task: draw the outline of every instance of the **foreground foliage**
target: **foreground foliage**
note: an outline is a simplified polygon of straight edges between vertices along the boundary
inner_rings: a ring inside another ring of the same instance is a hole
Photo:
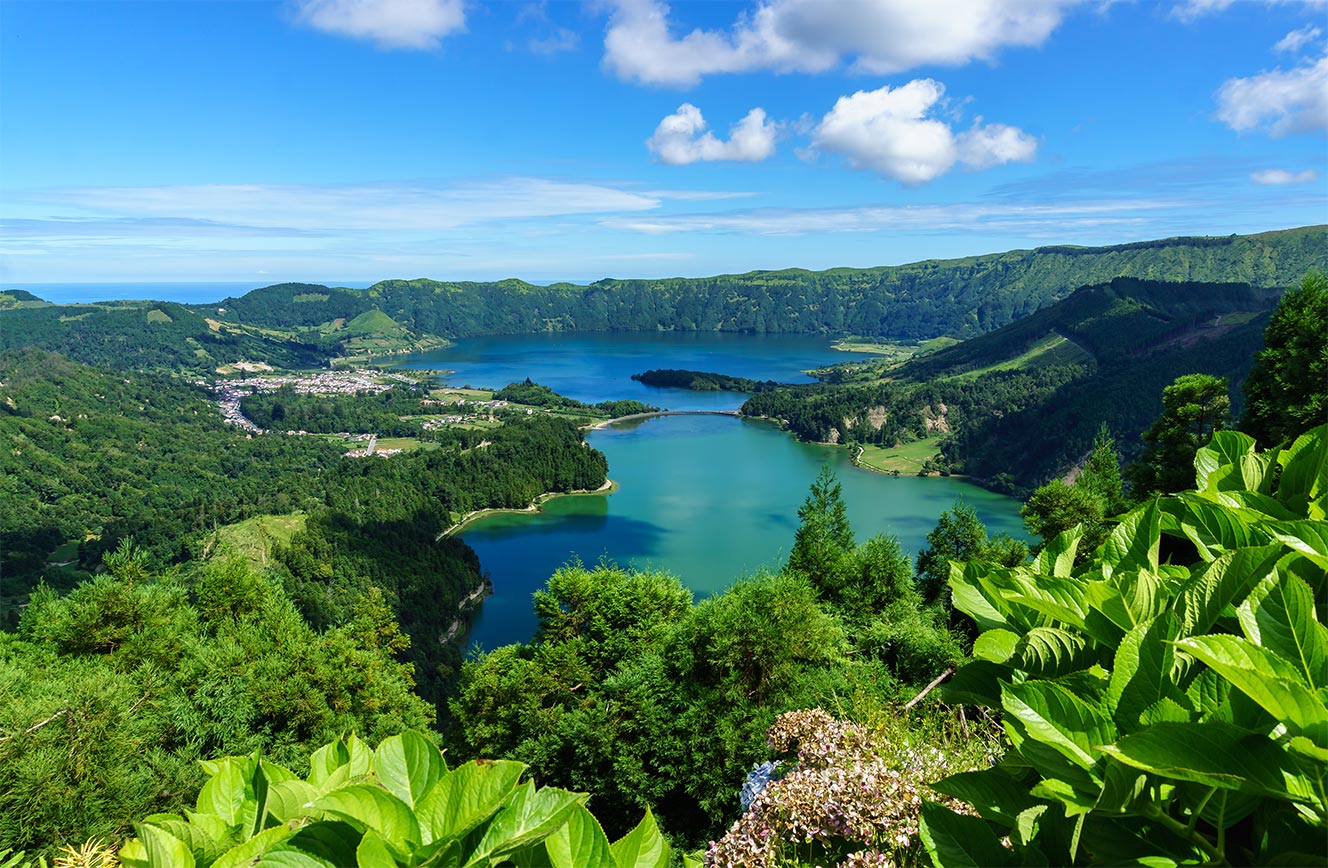
[[[1238,432],[1220,432],[1196,455],[1196,490],[1152,500],[1129,512],[1085,566],[1073,569],[1080,529],[1065,532],[1044,549],[1031,566],[1008,569],[972,564],[952,572],[953,602],[984,630],[973,648],[974,658],[946,688],[950,699],[1002,708],[1011,750],[996,768],[952,776],[934,784],[936,791],[968,802],[981,817],[963,816],[937,804],[923,808],[922,835],[938,866],[1118,863],[1175,864],[1311,864],[1322,859],[1328,816],[1328,631],[1322,622],[1328,591],[1328,427],[1320,426],[1285,449],[1256,453],[1253,439]]]
[[[17,635],[0,632],[0,844],[48,854],[58,843],[120,838],[129,831],[129,818],[181,807],[203,782],[196,761],[210,755],[259,751],[278,762],[303,765],[315,747],[349,730],[375,737],[431,724],[434,710],[413,693],[410,668],[392,658],[406,644],[381,596],[366,595],[347,624],[321,632],[309,628],[276,582],[238,562],[214,563],[191,576],[153,575],[129,546],[108,556],[109,571],[63,597],[41,589],[25,612]]]
[[[612,844],[584,805],[585,795],[519,781],[527,768],[519,762],[479,760],[449,770],[440,752],[423,734],[411,731],[385,738],[375,750],[352,735],[317,749],[306,778],[259,756],[227,757],[202,764],[211,776],[199,794],[195,810],[181,815],[155,814],[134,825],[139,836],[123,845],[119,857],[128,868],[232,868],[252,864],[377,868],[396,866],[528,866],[532,868],[665,868],[670,853],[649,812],[631,832]]]

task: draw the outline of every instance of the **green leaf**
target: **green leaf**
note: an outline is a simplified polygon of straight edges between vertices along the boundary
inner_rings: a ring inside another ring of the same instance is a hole
[[[1084,628],[1084,616],[1087,611],[1086,586],[1078,580],[1033,574],[1024,570],[1015,570],[1009,572],[1007,598],[1012,608],[1025,607],[1046,617],[1039,619],[1035,617],[1024,619],[1029,629],[1040,626],[1036,621],[1049,619],[1077,628]]]
[[[1091,610],[1099,611],[1112,623],[1127,633],[1136,626],[1150,621],[1162,612],[1167,602],[1164,579],[1149,570],[1119,571],[1109,580],[1088,582],[1085,586],[1085,598]],[[1086,617],[1085,628],[1091,622]]]
[[[1186,494],[1179,497],[1183,507],[1178,516],[1180,528],[1183,534],[1195,544],[1204,560],[1211,560],[1223,552],[1245,547],[1268,544],[1271,535],[1250,523],[1265,520],[1263,515],[1252,510],[1245,510],[1209,501]]]
[[[1251,437],[1238,431],[1225,430],[1214,433],[1212,440],[1206,445],[1197,450],[1194,463],[1196,471],[1197,489],[1202,491],[1208,488],[1208,478],[1220,467],[1231,465],[1239,465],[1242,458],[1253,453],[1257,442]],[[1250,490],[1257,490],[1257,485],[1243,486]]]
[[[373,767],[382,785],[408,805],[413,808],[444,774],[445,768],[440,751],[421,734],[413,730],[383,739],[374,754]]]
[[[1097,649],[1091,646],[1083,636],[1063,629],[1052,627],[1035,627],[1020,638],[1009,664],[1033,677],[1051,679],[1091,666],[1098,658]]]
[[[1008,716],[1006,722],[1007,727],[1014,723],[1026,737],[1045,744],[1082,769],[1090,769],[1096,761],[1095,748],[1099,745],[1111,743],[1115,738],[1115,728],[1105,716],[1057,685],[1039,680],[1006,686],[1002,692],[1002,704]]]
[[[1304,514],[1308,502],[1317,499],[1328,487],[1328,426],[1321,425],[1302,435],[1289,447],[1282,451],[1278,459],[1283,468],[1276,495],[1279,501],[1300,514]]]
[[[230,849],[212,864],[211,868],[246,868],[256,863],[263,854],[292,837],[296,830],[283,826],[277,826],[266,830]]]
[[[1328,747],[1328,711],[1321,700],[1303,681],[1303,677],[1294,665],[1270,651],[1243,638],[1222,634],[1183,639],[1175,644],[1212,668],[1289,728],[1293,735],[1303,734],[1320,746]]]
[[[1006,663],[1013,655],[1020,636],[1012,631],[998,628],[985,631],[978,637],[973,646],[972,655],[975,659],[988,661],[996,663]]]
[[[1102,793],[1093,809],[1109,813],[1122,813],[1131,812],[1141,799],[1146,801],[1147,787],[1147,776],[1138,770],[1124,764],[1113,757],[1108,757],[1104,770]]]
[[[1129,632],[1122,641],[1115,656],[1108,692],[1108,702],[1114,709],[1111,716],[1123,732],[1137,729],[1141,717],[1149,707],[1170,694],[1174,688],[1171,676],[1175,653],[1171,641],[1176,635],[1176,619],[1169,614],[1136,627]]]
[[[497,858],[516,851],[546,838],[565,823],[576,807],[584,802],[587,796],[551,787],[536,788],[529,781],[511,794],[486,828],[483,835],[466,864],[467,868],[487,864]]]
[[[348,863],[340,863],[313,855],[293,847],[288,843],[284,843],[270,850],[262,856],[258,863],[266,868],[270,865],[274,868],[341,868]],[[389,863],[394,867],[396,863]]]
[[[267,807],[268,813],[279,822],[286,822],[293,818],[307,816],[311,809],[306,807],[319,798],[320,792],[314,785],[302,780],[297,779],[272,783],[268,790]]]
[[[1322,521],[1301,520],[1297,521],[1271,523],[1268,527],[1275,538],[1306,557],[1321,569],[1328,569],[1328,524]]]
[[[387,843],[382,837],[372,830],[367,830],[356,849],[356,865],[360,868],[396,868],[397,861]]]
[[[647,808],[645,815],[635,828],[628,834],[611,845],[612,854],[619,868],[667,868],[670,852],[667,842],[660,833],[651,811]]]
[[[307,781],[322,791],[326,789],[325,785],[336,771],[349,763],[349,752],[343,739],[323,745],[316,750],[311,757],[311,770]]]
[[[962,567],[952,562],[949,583],[952,590],[952,604],[954,608],[969,615],[981,629],[988,630],[1011,626],[1005,618],[1009,608],[997,595],[989,591],[982,578],[986,574],[995,570],[991,567],[974,563],[965,563]]]
[[[198,812],[216,815],[230,825],[247,825],[251,822],[256,806],[253,796],[251,759],[247,757],[226,757],[203,764],[205,769],[212,775],[204,784],[196,802]]]
[[[1253,792],[1299,801],[1309,801],[1313,798],[1308,782],[1300,779],[1289,766],[1286,755],[1274,742],[1262,735],[1248,733],[1224,723],[1208,722],[1204,723],[1159,723],[1142,732],[1127,736],[1102,749],[1122,762],[1135,768],[1173,780],[1185,780],[1220,788]]]
[[[1181,620],[1180,636],[1188,636],[1204,633],[1211,629],[1227,606],[1239,604],[1258,584],[1273,573],[1282,550],[1277,544],[1253,548],[1243,548],[1220,555],[1182,586],[1177,598],[1176,607]]]
[[[1161,520],[1157,500],[1153,499],[1130,511],[1113,530],[1102,546],[1100,559],[1104,575],[1109,578],[1114,572],[1133,569],[1157,571]]]
[[[960,815],[941,805],[923,801],[919,827],[920,835],[936,868],[995,868],[1011,864],[1011,854],[1003,848],[993,832],[984,820],[974,817]]]
[[[414,814],[400,799],[383,789],[369,784],[354,784],[337,789],[323,795],[314,803],[313,808],[343,819],[358,827],[375,831],[398,855],[403,856],[421,845],[421,830]]]
[[[973,806],[984,819],[1014,826],[1021,813],[1038,804],[1029,794],[1028,788],[1012,778],[1005,770],[995,767],[986,769],[955,774],[930,785],[933,790],[959,799]]]
[[[949,681],[940,686],[943,700],[951,704],[968,704],[992,707],[1000,706],[1001,682],[1009,680],[1014,676],[1010,667],[983,660],[975,660],[962,665]]]
[[[1238,613],[1243,632],[1252,641],[1290,661],[1312,690],[1328,684],[1328,630],[1317,616],[1312,592],[1307,584],[1294,575],[1279,576],[1274,574],[1263,581],[1240,605]]]
[[[1034,559],[1032,568],[1035,573],[1065,578],[1071,575],[1078,547],[1084,535],[1083,525],[1081,524],[1062,532],[1052,539]]]
[[[356,849],[363,835],[362,831],[343,821],[337,820],[322,820],[299,829],[282,847],[294,848],[337,866],[354,866]]]
[[[615,859],[608,840],[597,820],[583,805],[578,805],[569,816],[567,822],[547,838],[542,844],[530,848],[531,858],[523,859],[520,853],[513,857],[519,868],[581,868],[585,866],[602,866],[606,868],[617,868],[618,864]]]
[[[135,829],[146,856],[147,864],[152,868],[195,868],[195,858],[186,844],[165,830],[150,824],[135,824]]]
[[[426,844],[434,841],[459,839],[495,814],[514,790],[526,766],[522,763],[505,760],[475,760],[448,771],[418,804],[416,812]]]

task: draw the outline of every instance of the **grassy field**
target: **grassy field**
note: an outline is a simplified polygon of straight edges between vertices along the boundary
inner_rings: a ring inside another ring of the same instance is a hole
[[[375,449],[399,449],[405,451],[409,451],[422,448],[427,449],[438,448],[438,444],[430,441],[421,441],[415,438],[405,437],[379,437],[376,442]]]
[[[209,543],[208,550],[212,553],[236,552],[256,565],[266,566],[273,543],[288,544],[292,536],[305,527],[307,516],[301,513],[291,515],[269,515],[259,516],[234,524],[219,528]]]
[[[897,472],[901,474],[916,475],[921,469],[925,460],[937,454],[942,437],[936,436],[927,439],[915,441],[893,448],[887,448],[871,445],[863,446],[861,455],[856,459],[859,465],[884,472]]]
[[[986,374],[998,371],[1022,369],[1026,370],[1058,364],[1068,364],[1085,362],[1091,359],[1086,352],[1060,335],[1051,334],[1035,343],[1020,355],[986,367],[965,372],[952,378],[956,380],[971,380]]]
[[[437,388],[430,391],[430,397],[434,399],[453,403],[463,399],[469,401],[490,401],[494,392],[486,390],[455,388]]]

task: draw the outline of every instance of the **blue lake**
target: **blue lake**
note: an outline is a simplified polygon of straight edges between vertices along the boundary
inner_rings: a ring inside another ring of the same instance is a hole
[[[574,559],[590,565],[602,560],[671,571],[699,596],[723,590],[737,578],[780,565],[787,556],[798,523],[797,512],[823,463],[836,470],[859,542],[877,533],[894,534],[910,554],[920,549],[940,513],[960,499],[973,506],[990,531],[1024,536],[1017,500],[997,495],[958,479],[894,477],[853,467],[848,449],[800,443],[770,423],[719,416],[669,416],[619,424],[587,434],[589,443],[606,454],[617,490],[610,494],[563,497],[547,502],[542,512],[491,515],[465,528],[463,539],[475,549],[495,588],[471,630],[470,642],[486,648],[529,639],[536,626],[529,598],[558,567]],[[764,380],[805,381],[802,370],[856,357],[830,348],[826,339],[800,336],[578,334],[502,337],[462,341],[450,349],[406,359],[407,368],[451,370],[443,379],[451,385],[499,386],[528,377],[583,402],[628,397],[675,409],[731,409],[741,405],[744,395],[652,389],[630,380],[630,375],[650,368],[690,368]]]

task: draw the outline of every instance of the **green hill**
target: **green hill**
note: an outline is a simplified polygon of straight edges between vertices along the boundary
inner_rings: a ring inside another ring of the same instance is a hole
[[[227,321],[274,327],[311,327],[340,318],[350,319],[376,307],[399,324],[419,333],[446,337],[559,330],[660,330],[851,334],[916,340],[945,334],[966,338],[1005,326],[1065,297],[1081,286],[1106,283],[1120,276],[1157,281],[1234,281],[1261,288],[1290,286],[1312,267],[1328,267],[1328,227],[1320,226],[1243,236],[1176,238],[1105,247],[1054,247],[868,269],[839,268],[818,272],[794,269],[708,277],[649,280],[606,279],[583,286],[563,283],[540,287],[514,279],[487,283],[387,279],[363,292],[299,284],[268,287],[222,303]]]
[[[1240,408],[1239,384],[1247,375],[1279,292],[1239,283],[1170,282],[1119,277],[1105,284],[1081,288],[1065,299],[1009,325],[899,365],[888,362],[846,365],[826,372],[829,382],[813,386],[787,387],[751,396],[743,413],[780,418],[803,439],[899,449],[924,441],[936,442],[943,456],[934,465],[1025,490],[1075,466],[1088,451],[1099,426],[1106,422],[1125,457],[1137,453],[1140,434],[1161,410],[1160,391],[1182,373],[1204,373],[1229,378],[1234,408]],[[881,464],[880,452],[873,450],[872,463]]]

